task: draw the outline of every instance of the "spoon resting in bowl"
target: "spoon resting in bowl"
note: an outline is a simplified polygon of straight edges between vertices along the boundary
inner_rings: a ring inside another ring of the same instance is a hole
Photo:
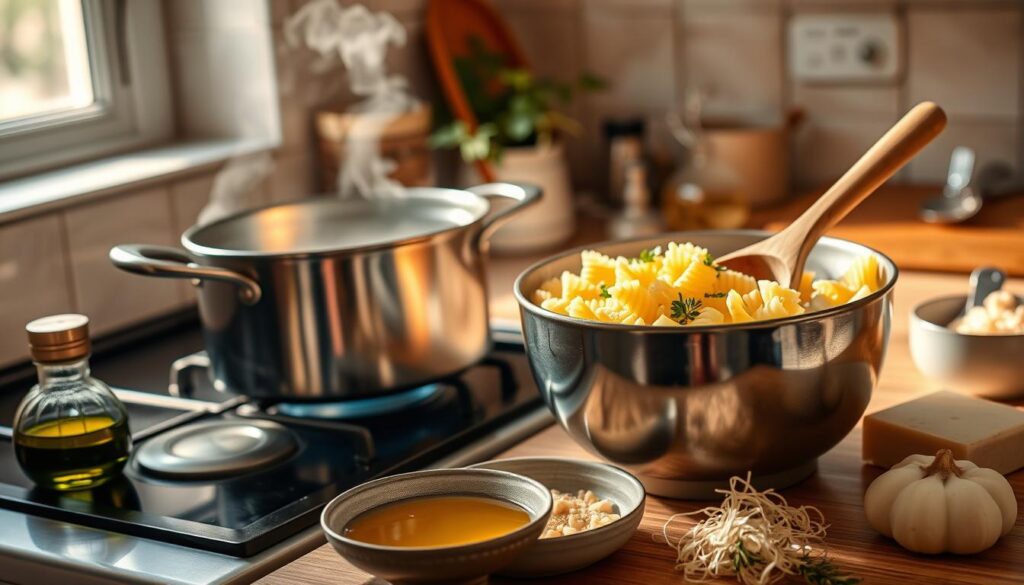
[[[940,107],[931,102],[922,102],[913,108],[884,135],[822,196],[786,228],[770,238],[720,257],[718,263],[731,269],[746,273],[759,279],[771,279],[790,289],[799,281],[809,253],[819,238],[828,230],[840,221],[910,160],[942,131],[946,124],[946,115]]]

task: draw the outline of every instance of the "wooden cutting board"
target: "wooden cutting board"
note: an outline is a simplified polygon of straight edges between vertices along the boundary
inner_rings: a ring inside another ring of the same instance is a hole
[[[928,224],[918,219],[917,213],[921,202],[939,192],[939,187],[886,186],[873,195],[828,234],[873,247],[891,257],[900,268],[946,272],[968,273],[979,266],[995,266],[1014,276],[1024,276],[1024,195],[986,202],[978,215],[963,224],[949,225]],[[784,227],[810,205],[821,192],[816,191],[780,208],[756,212],[751,222],[754,226],[776,231]]]

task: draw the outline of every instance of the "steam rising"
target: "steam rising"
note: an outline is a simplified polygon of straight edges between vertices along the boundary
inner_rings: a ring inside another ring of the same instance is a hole
[[[393,120],[413,107],[416,101],[409,93],[406,79],[399,75],[388,75],[385,69],[385,58],[389,45],[404,46],[407,41],[406,31],[392,15],[384,12],[373,13],[361,4],[343,7],[335,0],[312,0],[296,12],[285,24],[284,35],[289,47],[305,46],[320,56],[314,67],[322,72],[329,68],[335,58],[339,58],[347,70],[352,94],[364,99],[347,109],[353,116],[338,177],[338,192],[341,197],[401,197],[405,188],[388,177],[395,168],[395,162],[380,157],[379,138]]]

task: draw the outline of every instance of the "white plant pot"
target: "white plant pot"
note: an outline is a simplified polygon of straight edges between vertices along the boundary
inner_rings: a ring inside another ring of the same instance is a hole
[[[500,253],[525,253],[541,251],[552,248],[567,241],[575,232],[575,213],[569,174],[563,146],[558,143],[545,147],[537,146],[506,148],[500,164],[491,164],[498,181],[526,182],[537,185],[544,191],[540,202],[519,213],[497,230],[490,239],[490,251]],[[464,187],[479,184],[482,180],[473,165],[462,163],[459,168],[458,183]]]

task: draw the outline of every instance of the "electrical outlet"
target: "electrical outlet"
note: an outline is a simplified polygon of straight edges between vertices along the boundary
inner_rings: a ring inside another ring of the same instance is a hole
[[[806,82],[841,83],[884,82],[897,80],[900,73],[901,38],[898,16],[892,13],[850,14],[843,13],[823,14],[795,14],[788,23],[789,51],[788,67],[792,78]]]

